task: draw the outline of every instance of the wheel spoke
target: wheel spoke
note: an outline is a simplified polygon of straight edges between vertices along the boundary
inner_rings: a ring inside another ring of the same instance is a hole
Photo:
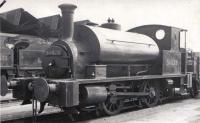
[[[114,104],[113,106],[114,110],[117,110],[118,106],[117,108],[117,104]]]
[[[112,104],[109,105],[109,110],[112,110]]]

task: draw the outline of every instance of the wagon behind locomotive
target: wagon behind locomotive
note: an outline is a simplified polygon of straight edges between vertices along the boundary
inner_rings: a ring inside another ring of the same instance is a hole
[[[60,20],[60,16],[58,15],[37,19],[27,12],[20,8],[18,9],[17,9],[6,12],[0,14],[1,31],[0,35],[1,51],[1,60],[0,64],[1,74],[1,78],[4,79],[11,80],[11,79],[16,77],[35,76],[44,76],[44,72],[42,72],[41,62],[41,58],[43,53],[50,45],[55,39],[51,37],[53,37],[57,36],[57,32],[56,31],[58,28]],[[2,85],[0,90],[4,89]],[[42,37],[40,36],[43,35]]]

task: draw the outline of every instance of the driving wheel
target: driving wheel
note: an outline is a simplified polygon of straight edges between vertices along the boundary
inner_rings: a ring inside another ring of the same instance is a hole
[[[152,107],[157,105],[159,101],[159,96],[158,87],[154,85],[149,83],[150,82],[145,82],[144,87],[144,92],[149,93],[149,95],[143,98],[142,101],[143,105],[146,107]]]
[[[117,114],[122,110],[123,106],[123,101],[118,99],[116,98],[118,97],[112,97],[108,98],[104,103],[103,101],[102,106],[104,113],[106,113],[108,115],[113,115]]]

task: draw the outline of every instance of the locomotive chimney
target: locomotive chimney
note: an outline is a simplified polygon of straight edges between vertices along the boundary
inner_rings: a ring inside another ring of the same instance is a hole
[[[59,5],[60,10],[61,8],[62,16],[62,28],[61,35],[62,39],[66,39],[68,41],[72,41],[74,30],[74,26],[73,17],[74,11],[77,7],[76,5],[70,4],[63,4]]]

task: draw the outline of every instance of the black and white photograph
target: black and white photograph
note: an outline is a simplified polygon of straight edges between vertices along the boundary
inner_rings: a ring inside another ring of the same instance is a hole
[[[200,0],[0,0],[0,100],[0,122],[5,123],[200,123]]]

